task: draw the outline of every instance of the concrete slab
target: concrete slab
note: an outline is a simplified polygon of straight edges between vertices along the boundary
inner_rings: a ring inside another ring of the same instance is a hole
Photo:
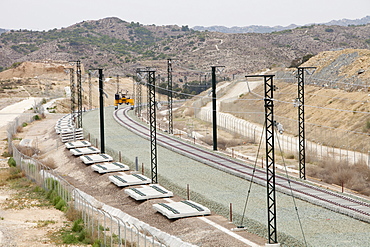
[[[139,174],[130,174],[130,175],[123,173],[118,174],[120,175],[115,175],[109,176],[109,180],[113,183],[119,187],[124,187],[132,185],[138,185],[147,184],[151,183],[151,179],[148,178],[143,175]]]
[[[55,130],[57,134],[61,134],[63,130],[68,130],[66,131],[70,130],[68,131],[73,131],[74,127],[74,125],[70,124],[69,125],[61,126],[57,126],[56,125]]]
[[[83,140],[84,139],[83,135],[79,135],[75,136],[70,136],[61,138],[61,140],[63,143],[68,142],[80,140]]]
[[[100,153],[100,149],[93,147],[84,147],[80,148],[70,149],[70,151],[73,155],[77,156],[91,154],[98,154]]]
[[[88,165],[89,164],[99,163],[104,162],[108,162],[113,160],[114,159],[110,156],[106,154],[94,154],[90,155],[86,155],[80,156],[81,161]]]
[[[151,184],[149,185],[144,185],[138,188],[129,188],[124,190],[125,193],[136,200],[145,200],[159,198],[172,197],[173,193],[172,192],[157,184]]]
[[[70,129],[62,129],[60,133],[60,134],[65,135],[72,134],[70,135],[76,134],[83,133],[83,128],[74,128]]]
[[[83,141],[78,141],[65,143],[65,146],[67,149],[76,148],[88,147],[91,146],[91,143],[85,140],[81,140]]]
[[[130,168],[129,166],[119,162],[104,162],[106,163],[96,164],[92,165],[91,168],[99,173],[117,172],[122,171],[126,171],[130,170]]]
[[[208,208],[190,200],[184,200],[186,201],[175,202],[154,204],[153,207],[155,210],[161,213],[165,216],[170,219],[174,219],[179,218],[194,216],[202,216],[211,214],[211,212]]]

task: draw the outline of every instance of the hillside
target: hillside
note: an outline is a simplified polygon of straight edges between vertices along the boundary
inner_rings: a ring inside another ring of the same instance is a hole
[[[185,26],[179,27],[174,25],[168,26],[143,25],[138,23],[129,23],[117,18],[106,18],[95,21],[85,21],[66,28],[50,30],[46,32],[23,30],[6,32],[0,35],[0,69],[4,70],[16,62],[43,60],[48,59],[52,60],[73,61],[79,59],[89,68],[104,68],[109,75],[121,74],[133,74],[133,69],[139,66],[145,66],[158,67],[158,74],[166,72],[165,59],[170,58],[175,59],[174,71],[177,82],[186,76],[191,80],[198,79],[199,75],[210,71],[210,66],[219,64],[225,66],[224,75],[230,78],[234,75],[249,73],[271,67],[288,67],[294,60],[299,59],[308,54],[316,54],[322,51],[345,48],[355,48],[366,49],[370,48],[370,25],[360,26],[329,26],[317,25],[307,26],[266,34],[251,33],[247,34],[229,34],[213,32],[201,32],[192,30]]]
[[[368,105],[369,97],[370,71],[368,67],[370,60],[370,50],[362,50],[346,49],[348,50],[323,52],[307,61],[303,66],[313,66],[318,67],[313,74],[306,73],[305,80],[305,111],[306,139],[332,147],[344,147],[348,149],[363,152],[370,149],[370,118],[369,114],[370,110]],[[274,94],[275,102],[275,120],[282,123],[286,132],[293,135],[297,135],[297,109],[293,103],[297,96],[297,79],[294,73],[296,69],[286,69],[276,72],[275,83],[278,89]],[[241,95],[238,101],[222,104],[223,111],[233,112],[240,117],[262,124],[264,108],[260,101],[243,101],[243,99],[257,99],[256,94]],[[255,91],[260,95],[264,94],[262,85]],[[240,109],[243,109],[245,113],[240,113]]]

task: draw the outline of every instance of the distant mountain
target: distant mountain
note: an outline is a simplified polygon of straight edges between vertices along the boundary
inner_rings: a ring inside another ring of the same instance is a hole
[[[223,26],[209,26],[211,27],[196,26],[191,29],[193,29],[197,31],[206,31],[226,33],[269,33],[291,29],[298,27],[298,25],[293,24],[285,27],[283,26],[276,26],[272,27],[266,26],[254,25],[242,27],[239,27],[235,26],[230,28]]]
[[[195,80],[199,80],[199,71],[208,71],[211,65],[225,65],[224,73],[231,77],[235,75],[249,73],[273,67],[287,67],[300,62],[309,55],[314,55],[323,51],[351,48],[360,49],[370,49],[370,25],[346,26],[338,26],[314,25],[298,27],[291,29],[262,34],[258,33],[242,33],[202,32],[193,30],[186,26],[169,25],[165,26],[145,25],[138,23],[124,21],[118,18],[106,18],[99,20],[93,20],[81,22],[65,28],[42,31],[16,30],[0,34],[0,71],[18,64],[24,61],[41,61],[45,60],[64,61],[75,61],[79,59],[88,69],[102,68],[106,71],[106,75],[132,74],[137,67],[158,67],[157,73],[163,75],[167,73],[166,62],[167,57],[176,60],[176,69],[178,78],[183,77],[178,82],[184,81],[186,77],[189,83]]]
[[[268,33],[277,32],[285,30],[293,29],[302,26],[292,24],[288,26],[274,26],[274,27],[255,25],[240,27],[235,26],[230,28],[223,26],[211,26],[207,27],[201,26],[195,26],[191,29],[198,31],[206,31],[226,33]],[[370,23],[370,16],[366,16],[366,17],[359,19],[352,20],[346,19],[337,20],[333,20],[327,23],[321,23],[317,25],[334,26],[332,25],[345,26],[351,26],[364,25]],[[307,24],[305,26],[316,25],[314,24]]]
[[[0,28],[0,34],[8,31],[8,30]]]
[[[365,25],[369,23],[370,23],[370,16],[366,16],[366,17],[359,19],[351,20],[349,19],[333,20],[329,22],[324,24],[325,25],[334,25],[345,26],[349,26],[353,25],[354,26],[361,25]]]

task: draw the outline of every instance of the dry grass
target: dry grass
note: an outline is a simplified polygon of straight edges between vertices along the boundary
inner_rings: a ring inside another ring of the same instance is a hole
[[[71,205],[70,204],[65,214],[67,219],[68,219],[68,220],[73,222],[74,221],[82,218],[82,216],[81,212],[77,210]]]
[[[327,158],[316,164],[311,166],[307,170],[308,175],[322,180],[323,181],[330,184],[334,184],[345,187],[358,192],[365,195],[370,195],[370,168],[363,162],[358,163],[353,165],[349,165],[345,162],[342,162],[328,158]]]
[[[48,157],[42,160],[41,161],[42,164],[52,169],[56,169],[57,167],[55,160],[51,157]]]
[[[8,184],[7,181],[24,177],[25,175],[19,168],[15,167],[8,167],[10,168],[2,169],[0,171],[0,186],[4,186]]]
[[[194,108],[188,107],[190,108],[186,108],[183,113],[185,115],[183,116],[192,117],[194,116]]]
[[[226,150],[226,148],[238,146],[240,145],[245,144],[245,139],[237,138],[225,139],[227,138],[222,137],[218,137],[217,140],[217,147],[221,150]],[[208,145],[212,146],[213,144],[213,136],[209,135],[199,139]]]
[[[17,148],[21,153],[27,156],[32,157],[34,155],[39,155],[41,153],[40,150],[37,149],[33,147],[29,147],[23,146],[18,145]]]
[[[0,172],[0,186],[3,186],[7,184],[6,182],[10,175],[9,173],[9,169],[1,169]]]
[[[23,132],[23,127],[22,126],[18,126],[17,129],[17,133],[19,133]]]

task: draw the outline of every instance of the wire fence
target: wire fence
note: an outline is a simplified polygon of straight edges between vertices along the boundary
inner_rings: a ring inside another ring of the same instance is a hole
[[[348,164],[354,164],[358,163],[365,164],[370,167],[370,150],[363,149],[360,151],[355,151],[349,150],[349,145],[343,145],[339,147],[334,146],[334,143],[328,142],[329,138],[326,138],[327,142],[318,142],[306,140],[305,143],[306,149],[306,153],[318,160],[325,160],[329,158],[342,162],[346,162]],[[239,118],[227,113],[217,112],[217,126],[224,129],[245,137],[255,143],[260,139],[261,135],[264,135],[262,126],[259,126],[255,124]],[[282,152],[286,154],[291,154],[298,158],[298,137],[290,135],[283,134],[278,136],[280,139]],[[213,118],[212,109],[202,108],[200,110],[195,112],[195,117],[207,122],[212,122]],[[323,132],[322,136],[330,135],[331,133]],[[338,138],[334,138],[334,140],[338,140]]]
[[[44,165],[39,161],[25,155],[20,152],[15,145],[12,144],[13,156],[18,167],[25,173],[26,177],[47,191],[54,190],[66,203],[70,207],[72,207],[80,213],[86,229],[91,235],[101,243],[101,246],[126,246],[167,246],[159,242],[156,237],[143,228],[123,220],[122,216],[127,217],[126,214],[119,210],[99,202],[93,198],[73,186],[60,176],[58,173]]]
[[[33,115],[28,115],[24,114],[17,118],[13,122],[8,125],[8,130],[9,148],[18,167],[22,170],[26,177],[45,190],[50,192],[52,189],[65,202],[66,206],[71,207],[79,212],[84,223],[86,229],[97,242],[102,246],[122,246],[126,247],[133,246],[158,247],[169,246],[158,239],[160,238],[149,231],[154,231],[163,235],[164,233],[155,228],[150,228],[150,226],[130,216],[118,209],[112,207],[96,200],[92,197],[73,186],[54,170],[46,166],[38,160],[23,154],[19,150],[13,142],[13,137],[17,132],[17,127],[22,125],[25,122],[30,122],[34,120]]]

